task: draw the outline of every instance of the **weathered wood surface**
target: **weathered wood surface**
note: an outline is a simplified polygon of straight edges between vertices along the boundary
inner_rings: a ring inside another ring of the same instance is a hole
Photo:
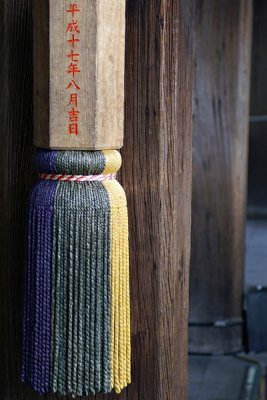
[[[187,400],[187,341],[188,283],[190,240],[191,190],[191,152],[193,60],[192,56],[193,32],[192,21],[194,9],[192,0],[168,0],[140,1],[132,0],[127,2],[126,57],[126,76],[125,141],[122,153],[123,158],[122,181],[127,193],[129,207],[132,313],[132,377],[133,383],[122,397],[123,400],[163,400]]]
[[[190,238],[191,171],[192,27],[193,0],[157,0],[148,2],[127,0],[126,59],[126,73],[125,142],[121,180],[126,190],[129,204],[132,313],[132,384],[119,397],[115,395],[96,396],[98,400],[110,399],[135,400],[187,400],[187,338],[188,282]],[[4,0],[5,8],[2,17],[6,23],[0,26],[3,31],[5,44],[4,61],[8,68],[2,69],[3,95],[1,105],[1,113],[4,123],[1,151],[1,210],[1,231],[0,300],[1,320],[0,341],[1,368],[0,393],[4,400],[36,400],[41,398],[20,383],[20,369],[24,238],[24,228],[27,197],[31,184],[32,167],[31,163],[32,145],[32,82],[31,53],[32,32],[29,0]],[[42,398],[50,400],[59,398],[48,394]]]
[[[33,182],[32,155],[33,151],[32,140],[32,29],[30,0],[1,0],[0,17],[1,44],[2,54],[1,58],[2,66],[0,70],[1,94],[0,108],[1,112],[0,179],[1,184],[0,197],[0,252],[1,256],[0,269],[0,317],[1,321],[0,338],[0,398],[4,400],[19,400],[38,399],[26,388],[22,388],[20,380],[21,358],[21,337],[23,302],[23,269],[25,234],[25,223],[26,211],[29,189]]]
[[[71,2],[67,0],[33,0],[34,46],[34,142],[37,147],[46,147],[60,149],[106,149],[121,148],[123,143],[124,79],[125,26],[125,0],[79,0],[75,2],[79,11],[72,13],[68,12]],[[78,112],[78,134],[68,134],[68,112],[74,104],[68,105],[68,97],[70,92],[77,94],[78,99],[76,108]],[[78,70],[73,76],[70,72],[70,63]],[[70,31],[66,32],[68,25],[72,20],[78,23],[70,27]],[[72,36],[79,41],[72,44],[67,42]],[[72,83],[71,88],[65,89],[72,80],[78,85],[79,89]],[[66,56],[72,51],[76,56],[72,58]]]
[[[194,352],[229,352],[239,350],[242,346],[242,325],[225,328],[216,328],[200,325],[214,321],[236,318],[242,322],[242,301],[244,246],[244,225],[246,209],[247,154],[250,64],[252,0],[218,0],[196,0],[195,49],[193,163],[192,224],[190,287],[190,323],[201,326],[191,326],[189,332],[189,349]]]

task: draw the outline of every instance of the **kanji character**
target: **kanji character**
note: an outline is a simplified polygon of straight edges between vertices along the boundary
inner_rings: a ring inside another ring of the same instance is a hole
[[[67,54],[67,57],[71,59],[72,62],[78,62],[78,59],[75,59],[75,57],[79,57],[81,55],[78,53],[74,53],[73,50],[72,48],[69,54]]]
[[[71,93],[69,97],[69,99],[68,106],[72,104],[75,107],[79,106],[78,105],[78,97],[77,93]]]
[[[78,38],[77,39],[73,33],[71,36],[71,40],[70,38],[67,42],[71,44],[70,45],[74,48],[75,47],[75,43],[80,41]]]
[[[75,86],[73,87],[77,90],[80,90],[80,87],[76,84],[74,80],[71,80],[67,86],[66,89],[68,89],[73,86]]]
[[[68,10],[67,8],[67,12],[68,12],[72,13],[72,17],[76,16],[75,15],[75,12],[80,12],[80,10],[78,8],[77,4],[70,4]]]
[[[69,117],[69,121],[72,122],[76,122],[78,121],[78,117],[79,111],[73,108],[69,111],[68,110]]]
[[[69,22],[67,27],[66,32],[75,32],[80,33],[80,30],[79,29],[77,20],[72,19],[72,22]]]
[[[77,63],[73,63],[71,62],[68,67],[67,72],[68,73],[72,74],[73,78],[75,75],[75,73],[80,73],[80,71],[78,67],[78,64]]]
[[[74,124],[69,124],[68,127],[68,134],[73,135],[71,134],[78,135],[78,124],[76,123],[72,123]]]

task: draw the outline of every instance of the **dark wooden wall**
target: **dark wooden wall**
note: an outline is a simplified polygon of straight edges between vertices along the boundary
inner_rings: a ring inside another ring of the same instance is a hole
[[[189,349],[193,352],[232,352],[242,349],[242,302],[244,247],[244,226],[246,206],[248,123],[252,5],[252,0],[196,0],[194,95],[193,165],[191,268],[190,273],[190,334]],[[211,325],[216,321],[231,319],[231,325],[224,328],[216,328]]]
[[[266,153],[267,155],[267,54],[266,49],[267,27],[267,2],[264,0],[254,0],[253,36],[252,51],[251,97],[250,110],[249,156],[248,185],[248,215],[251,217],[262,217],[267,218],[267,187],[266,182],[267,160]]]
[[[0,362],[1,366],[0,381],[0,398],[5,400],[30,399],[30,392],[26,389],[22,389],[20,382],[21,350],[21,336],[23,297],[23,268],[26,206],[33,173],[31,164],[33,151],[32,142],[32,26],[29,0],[1,0],[0,16],[1,42],[1,92],[0,112],[2,121],[1,126],[0,167],[0,180],[1,184],[0,197],[0,253],[1,257],[0,266],[0,318],[1,322],[0,337]]]
[[[123,155],[124,162],[121,178],[127,193],[129,204],[132,311],[132,333],[133,355],[132,360],[133,384],[119,397],[123,400],[187,400],[187,330],[191,187],[191,145],[192,67],[192,32],[193,0],[155,0],[151,1],[127,0],[125,144]],[[41,398],[20,383],[21,324],[22,320],[24,232],[27,198],[34,176],[31,161],[32,151],[32,30],[30,0],[1,0],[1,38],[2,42],[1,95],[1,130],[2,144],[0,148],[1,172],[0,178],[1,188],[0,296],[0,315],[1,319],[0,340],[0,398],[6,400],[36,400]],[[115,394],[97,398],[116,399]],[[57,397],[47,395],[42,398],[51,400]]]

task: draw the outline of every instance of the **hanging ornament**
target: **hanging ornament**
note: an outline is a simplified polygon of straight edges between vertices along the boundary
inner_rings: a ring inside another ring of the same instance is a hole
[[[34,0],[35,131],[35,165],[40,177],[31,193],[28,212],[24,311],[22,380],[39,393],[57,393],[61,395],[87,395],[102,392],[107,393],[113,390],[118,393],[131,382],[130,359],[131,355],[130,342],[129,259],[128,250],[128,223],[126,199],[124,191],[116,179],[116,174],[121,165],[121,155],[116,149],[121,148],[123,135],[124,50],[125,0],[96,0],[92,1],[78,0],[74,3],[64,0],[45,2]]]

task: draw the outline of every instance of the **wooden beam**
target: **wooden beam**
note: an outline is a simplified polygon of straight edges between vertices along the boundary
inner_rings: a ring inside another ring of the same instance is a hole
[[[244,227],[246,207],[247,155],[250,68],[251,29],[252,21],[252,0],[226,1],[196,0],[195,50],[193,164],[192,231],[192,244],[190,282],[190,342],[189,349],[193,352],[231,352],[240,350],[242,346],[242,305],[244,248]],[[217,321],[230,319],[231,325],[221,328],[203,325],[211,325]]]
[[[72,4],[69,0],[33,0],[34,57],[34,146],[58,149],[88,149],[88,150],[121,148],[123,143],[124,74],[125,32],[125,0],[78,0]],[[73,108],[77,114],[70,119],[68,114]],[[76,95],[76,101],[70,104],[70,94]]]

